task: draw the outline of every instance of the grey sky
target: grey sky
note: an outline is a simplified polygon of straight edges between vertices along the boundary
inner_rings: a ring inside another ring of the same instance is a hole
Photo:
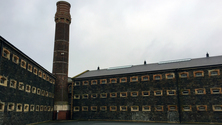
[[[161,61],[188,58],[195,58],[204,57],[207,51],[212,56],[222,55],[222,0],[67,0],[71,5],[71,12],[72,22],[70,26],[70,41],[69,76],[72,77],[86,70],[95,70],[99,65],[101,69],[110,67],[126,65],[135,65],[142,64],[145,59],[148,63],[152,63]],[[54,17],[56,10],[56,0],[2,0],[0,3],[0,35],[18,48],[41,65],[51,72],[52,67],[55,27]]]

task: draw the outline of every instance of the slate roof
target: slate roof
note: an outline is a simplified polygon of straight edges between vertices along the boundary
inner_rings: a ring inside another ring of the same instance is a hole
[[[83,78],[101,76],[112,75],[121,74],[134,73],[139,72],[158,71],[163,70],[178,69],[196,67],[208,66],[217,65],[221,65],[222,63],[222,56],[216,56],[212,57],[207,57],[201,58],[189,59],[173,61],[163,62],[159,63],[155,63],[143,65],[133,65],[129,67],[123,68],[113,69],[109,69],[93,70],[83,73],[82,74],[75,77],[76,78]]]

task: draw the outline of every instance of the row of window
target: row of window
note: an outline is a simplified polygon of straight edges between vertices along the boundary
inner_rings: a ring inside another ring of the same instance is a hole
[[[222,89],[218,87],[216,88],[210,88],[211,94],[222,94],[221,90]],[[195,89],[195,94],[198,95],[206,94],[206,89],[204,88],[197,88],[199,89]],[[176,95],[176,90],[166,90],[166,92],[168,96],[172,96]],[[157,90],[155,91],[154,92],[154,96],[163,96],[163,90]],[[184,89],[186,90],[181,90],[181,95],[190,95],[190,89]],[[134,92],[129,92],[131,97],[136,97],[140,94],[139,93],[138,91],[132,91]],[[111,92],[113,93],[109,93],[109,97],[112,98],[118,97],[117,96],[117,92]],[[150,91],[142,91],[141,94],[143,96],[150,96]],[[128,92],[120,92],[119,95],[121,97],[127,97]],[[89,98],[89,94],[82,94],[82,99],[87,99]],[[107,98],[107,93],[101,93],[100,96],[100,98]],[[74,94],[74,99],[80,99],[81,94]],[[91,94],[91,98],[97,98],[98,96],[98,94]]]
[[[27,104],[18,103],[15,105],[16,104],[12,102],[8,102],[7,105],[7,111],[11,111],[22,112],[24,107],[24,112],[35,111],[53,111],[53,106],[39,105],[29,104],[31,105]],[[4,112],[5,108],[5,102],[0,102],[0,112]]]
[[[42,90],[39,88],[37,88],[33,86],[26,84],[25,86],[23,82],[19,82],[17,86],[17,81],[13,79],[10,79],[10,82],[9,87],[12,88],[16,89],[18,85],[18,90],[24,91],[25,89],[25,92],[36,94],[48,97],[54,98],[54,94],[50,92],[43,90]],[[0,85],[3,86],[7,87],[7,78],[8,77],[0,76]]]
[[[106,84],[108,83],[107,79],[101,79],[99,80],[91,80],[91,85],[95,85],[99,83],[97,82],[100,82],[100,84]],[[215,76],[220,75],[220,70],[218,69],[214,69],[212,70],[208,70],[209,74],[209,76]],[[194,77],[203,77],[204,75],[204,71],[200,71],[202,70],[198,71],[194,71],[193,73]],[[189,76],[189,72],[181,72],[180,74],[179,72],[179,77],[182,78],[187,78]],[[173,73],[168,73],[166,74],[165,75],[166,79],[173,79],[175,78],[175,74]],[[162,80],[162,74],[156,74],[154,75],[153,76],[153,80]],[[149,81],[150,79],[149,75],[143,75],[145,76],[141,76],[141,81]],[[138,82],[138,76],[133,76],[131,77],[130,78],[130,82]],[[119,79],[120,84],[121,83],[123,83],[127,82],[127,77],[123,77]],[[109,81],[109,83],[117,83],[117,78],[110,78]],[[89,85],[89,81],[82,81],[82,85]],[[75,86],[80,86],[81,82],[80,81],[76,81],[78,82],[75,82]]]
[[[139,106],[129,106],[129,109],[128,106],[119,106],[119,111],[128,111],[130,108],[130,111],[140,111],[140,110]],[[207,111],[207,105],[196,105],[197,112],[198,111]],[[168,111],[178,111],[178,109],[176,105],[168,105],[167,107]],[[222,111],[222,105],[212,105],[212,110],[215,111]],[[192,106],[190,105],[183,105],[182,107],[182,111],[192,111]],[[159,106],[154,106],[154,111],[164,111],[164,106],[162,105],[157,105]],[[142,111],[151,111],[151,106],[149,105],[146,105],[142,106]],[[117,106],[109,106],[109,111],[117,111]],[[88,106],[82,106],[81,109],[81,111],[89,111]],[[74,107],[73,111],[76,112],[80,111],[80,106],[74,106]],[[107,106],[100,106],[100,111],[107,111]],[[98,111],[97,106],[91,106],[91,111]]]
[[[20,66],[25,69],[26,69],[26,67],[29,72],[33,72],[36,76],[37,75],[47,81],[48,81],[53,84],[55,83],[55,80],[51,78],[42,71],[37,69],[37,67],[32,68],[34,67],[30,64],[27,65],[27,62],[25,60],[21,59]],[[9,61],[10,59],[10,51],[9,51],[5,48],[3,48],[3,51],[2,56],[8,59]],[[12,62],[15,62],[13,63],[19,64],[19,57],[17,55],[13,54],[12,57]]]

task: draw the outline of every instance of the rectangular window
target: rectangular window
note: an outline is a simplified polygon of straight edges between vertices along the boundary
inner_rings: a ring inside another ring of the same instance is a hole
[[[16,89],[16,86],[17,82],[15,80],[11,79],[10,82],[10,87]]]
[[[110,83],[117,83],[117,79],[115,78],[111,78],[110,81]]]
[[[36,87],[32,86],[32,93],[36,93]]]
[[[7,81],[8,81],[6,77],[2,76],[0,76],[0,85],[3,86],[7,86]]]
[[[91,111],[97,111],[97,106],[91,106]]]
[[[46,80],[46,75],[47,74],[43,73],[43,79]]]
[[[39,105],[36,105],[36,111],[39,111]]]
[[[161,80],[162,79],[162,75],[160,74],[155,74],[157,75],[153,75],[153,80]]]
[[[79,106],[74,106],[74,112],[80,111],[80,110]]]
[[[177,106],[175,105],[168,105],[168,111],[177,111]]]
[[[40,105],[40,111],[43,111],[44,110],[44,106],[42,105]]]
[[[210,88],[211,94],[221,94],[221,88]]]
[[[82,106],[82,111],[88,111],[88,106]]]
[[[10,51],[9,51],[5,48],[3,48],[3,51],[2,56],[8,59],[9,61],[10,59]]]
[[[47,111],[47,106],[44,106],[44,111]]]
[[[21,67],[25,69],[26,69],[26,61],[25,61],[21,59]]]
[[[176,95],[176,90],[167,90],[167,95],[170,96]]]
[[[45,91],[45,96],[48,97],[48,91]]]
[[[21,82],[19,82],[18,89],[20,90],[24,90],[24,84]]]
[[[137,82],[138,80],[138,76],[134,76],[130,77],[130,82]]]
[[[34,67],[33,72],[36,76],[37,74],[37,69],[38,68]]]
[[[131,111],[139,111],[139,106],[131,106]]]
[[[173,73],[168,73],[166,74],[165,75],[166,79],[174,79],[175,78],[175,74]]]
[[[42,71],[39,70],[38,76],[41,77],[42,77]]]
[[[155,107],[155,111],[164,111],[163,108],[164,107],[160,105]]]
[[[17,103],[16,110],[16,112],[22,112],[22,104],[21,103]]]
[[[198,88],[200,89],[195,89],[195,94],[199,95],[206,94],[206,92],[205,88]]]
[[[151,111],[151,106],[142,106],[142,111]]]
[[[117,106],[110,106],[110,111],[117,111]]]
[[[127,111],[127,106],[120,106],[120,111]]]
[[[220,75],[220,69],[215,69],[211,70],[208,70],[209,76],[216,76]]]
[[[141,76],[142,81],[149,81],[149,75],[143,75],[145,76]]]
[[[96,85],[97,84],[97,80],[92,80],[91,83],[91,85]]]
[[[47,108],[47,111],[50,111],[51,107],[49,105]]]
[[[127,97],[127,92],[120,92],[120,97]]]
[[[101,93],[100,96],[100,98],[107,98],[107,93]]]
[[[187,72],[180,72],[179,75],[180,78],[187,78],[189,75],[189,73]]]
[[[29,104],[24,104],[24,112],[28,112],[29,110]]]
[[[37,88],[37,94],[40,95],[41,93],[41,89],[39,88]]]
[[[192,111],[192,106],[190,105],[183,105],[182,107],[182,111]]]
[[[138,96],[138,92],[136,90],[135,92],[131,92],[131,96],[133,97],[137,97]]]
[[[117,97],[117,93],[116,92],[112,92],[111,94],[110,92],[110,98],[116,98]]]
[[[80,82],[78,81],[79,82],[75,82],[75,86],[80,86]]]
[[[12,61],[17,64],[19,64],[19,57],[13,54]]]
[[[154,91],[154,96],[162,96],[163,94],[162,90],[158,90]]]
[[[89,85],[88,81],[83,81],[83,85]]]
[[[203,77],[204,75],[204,71],[194,71],[193,74],[194,72],[194,77]]]
[[[34,104],[30,105],[30,111],[34,111],[35,110],[35,106],[33,105]]]
[[[196,108],[197,106],[197,111],[207,111],[207,105],[197,105]]]
[[[213,111],[222,111],[222,105],[212,105]]]
[[[83,94],[82,97],[82,99],[88,99],[88,94]]]
[[[106,84],[107,82],[107,80],[105,79],[101,79],[100,82],[100,84]]]
[[[97,94],[91,94],[91,98],[97,98]]]
[[[5,104],[5,102],[1,102],[0,100],[0,112],[4,112]]]
[[[31,89],[31,86],[26,84],[26,90],[25,91],[29,93],[30,93]]]
[[[41,90],[41,95],[44,96],[45,94],[45,90]]]
[[[28,64],[28,71],[32,72],[32,65],[30,64]]]
[[[150,96],[150,91],[142,91],[142,96]]]
[[[9,102],[7,107],[7,111],[14,111],[15,105],[14,103],[10,102]]]
[[[127,78],[126,77],[122,77],[121,79],[120,77],[120,83],[124,83],[127,82]]]
[[[107,111],[107,106],[100,106],[100,111]]]
[[[190,95],[190,89],[186,89],[181,91],[181,95]]]

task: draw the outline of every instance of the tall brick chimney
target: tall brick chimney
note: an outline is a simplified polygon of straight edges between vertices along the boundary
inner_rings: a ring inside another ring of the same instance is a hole
[[[55,15],[55,20],[56,24],[55,35],[54,52],[53,67],[53,73],[56,77],[54,99],[54,119],[62,120],[71,118],[69,117],[70,111],[70,107],[68,103],[68,71],[69,43],[69,26],[71,22],[70,9],[71,5],[67,2],[63,1],[59,1],[58,3],[57,1],[57,11]]]

